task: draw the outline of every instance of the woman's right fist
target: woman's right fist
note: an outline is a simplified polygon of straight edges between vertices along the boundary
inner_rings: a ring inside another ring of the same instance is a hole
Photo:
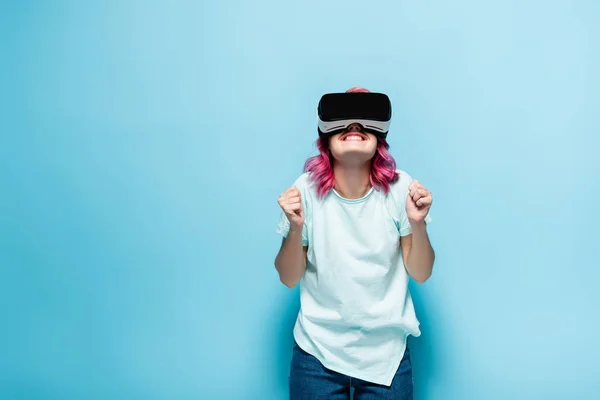
[[[292,186],[284,192],[279,196],[278,202],[281,208],[286,215],[289,221],[292,228],[298,229],[302,229],[304,222],[304,210],[302,205],[300,192],[296,188]]]

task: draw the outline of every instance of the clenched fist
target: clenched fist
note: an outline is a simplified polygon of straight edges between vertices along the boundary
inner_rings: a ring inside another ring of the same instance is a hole
[[[278,202],[281,208],[286,215],[290,223],[291,228],[298,229],[302,229],[304,222],[304,210],[302,205],[300,192],[294,187],[291,187],[288,189],[279,196]]]
[[[406,202],[406,211],[409,221],[416,222],[420,222],[424,220],[428,213],[432,203],[432,193],[418,181],[415,180],[408,186],[409,192]]]

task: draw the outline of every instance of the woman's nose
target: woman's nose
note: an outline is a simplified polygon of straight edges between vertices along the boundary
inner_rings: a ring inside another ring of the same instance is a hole
[[[358,131],[358,132],[362,131],[362,127],[358,124],[357,123],[353,123],[348,127],[348,131]]]

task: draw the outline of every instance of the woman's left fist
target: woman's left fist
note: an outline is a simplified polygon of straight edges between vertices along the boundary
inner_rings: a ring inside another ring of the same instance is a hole
[[[424,221],[425,217],[427,216],[432,203],[432,196],[431,192],[418,181],[414,179],[408,187],[409,192],[406,201],[406,210],[407,216],[410,222],[418,223]]]

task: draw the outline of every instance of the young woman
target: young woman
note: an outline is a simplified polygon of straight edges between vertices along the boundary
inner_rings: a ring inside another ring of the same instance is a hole
[[[282,211],[277,231],[284,237],[275,261],[275,266],[283,283],[292,289],[299,281],[301,306],[293,332],[295,341],[289,379],[290,399],[349,399],[351,386],[356,400],[379,399],[413,399],[412,367],[407,342],[408,335],[419,336],[420,332],[411,297],[407,287],[409,276],[419,283],[425,282],[432,273],[434,254],[427,232],[432,196],[429,190],[402,170],[397,169],[384,135],[367,129],[364,120],[346,125],[342,131],[331,135],[319,131],[318,148],[319,154],[306,160],[304,173],[277,199]],[[351,88],[346,93],[371,93],[364,88]]]

